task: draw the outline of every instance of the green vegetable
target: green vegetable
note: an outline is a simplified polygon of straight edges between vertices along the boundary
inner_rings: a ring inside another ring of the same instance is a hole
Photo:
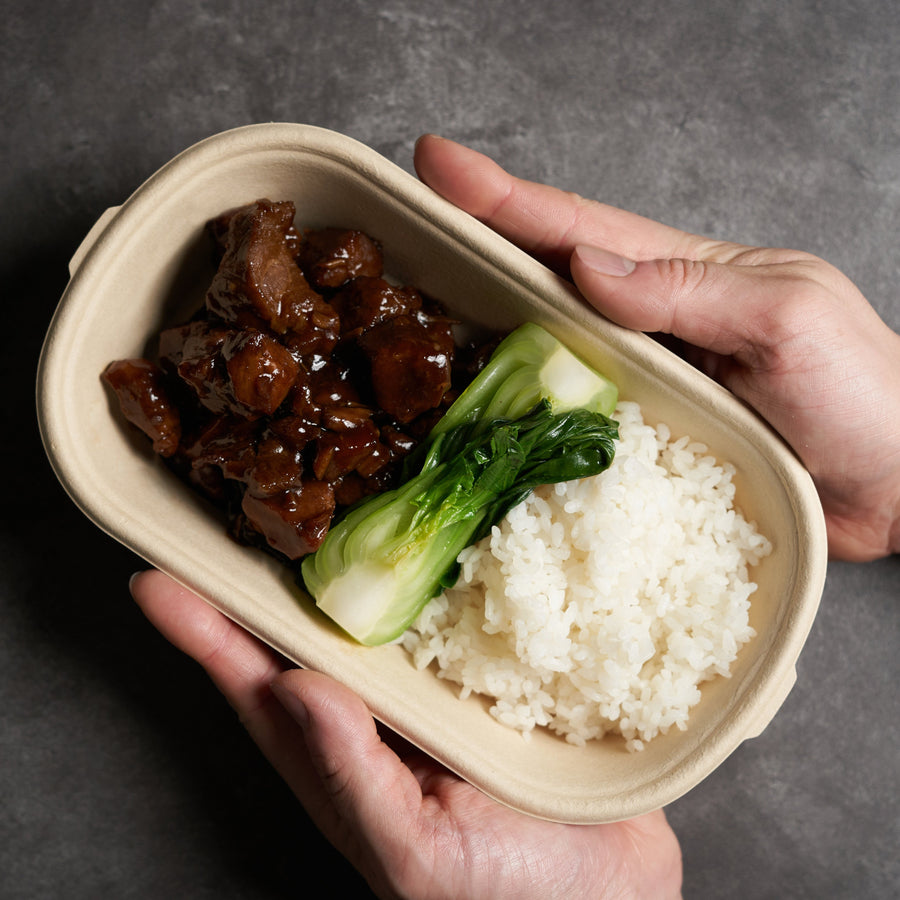
[[[495,419],[515,419],[527,413],[542,399],[549,400],[554,413],[579,408],[612,416],[618,397],[617,386],[590,368],[547,331],[534,323],[526,323],[509,334],[495,350],[489,362],[454,403],[432,431],[432,437],[466,422],[471,423],[482,421],[484,428]]]
[[[482,537],[536,486],[586,477],[607,469],[613,458],[617,424],[607,417],[615,407],[617,392],[613,385],[586,366],[552,336],[533,324],[518,329],[502,342],[487,365],[439,422],[406,473],[408,479],[397,489],[364,500],[333,525],[318,551],[302,561],[301,578],[321,609],[358,642],[371,645],[385,643],[401,635],[428,600],[457,580],[459,552]]]

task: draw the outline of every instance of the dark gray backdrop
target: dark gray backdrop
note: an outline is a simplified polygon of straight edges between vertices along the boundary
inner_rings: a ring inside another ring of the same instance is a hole
[[[126,578],[140,564],[82,518],[54,481],[39,444],[33,413],[34,369],[44,329],[65,285],[67,260],[95,219],[181,149],[219,130],[263,120],[299,121],[339,130],[365,142],[408,170],[415,137],[433,130],[488,152],[516,173],[632,209],[682,228],[748,243],[794,246],[823,255],[850,275],[893,327],[900,328],[900,20],[891,0],[749,0],[593,2],[415,0],[300,2],[105,0],[83,3],[0,1],[2,345],[4,506],[0,552],[0,894],[3,898],[279,898],[301,894],[322,873],[330,895],[368,896],[365,885],[316,833],[197,667],[180,656],[147,626],[127,596]],[[820,612],[800,662],[798,684],[772,725],[668,811],[683,844],[687,898],[885,898],[898,895],[898,614],[900,559],[872,565],[832,564]]]

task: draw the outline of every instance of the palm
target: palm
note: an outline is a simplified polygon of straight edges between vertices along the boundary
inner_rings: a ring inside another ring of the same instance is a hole
[[[415,897],[518,898],[627,896],[676,897],[679,875],[677,842],[661,811],[629,822],[595,826],[566,826],[534,819],[503,807],[424,756],[415,752],[401,761],[408,766],[419,793],[418,809],[411,819],[412,830],[387,857],[362,863],[361,870],[374,869],[381,873],[375,883],[393,884],[401,872],[402,882]]]

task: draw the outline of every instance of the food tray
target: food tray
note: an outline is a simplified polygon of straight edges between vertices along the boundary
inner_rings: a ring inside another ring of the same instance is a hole
[[[495,799],[535,816],[570,823],[598,823],[622,819],[668,804],[700,782],[745,740],[759,734],[779,708],[795,679],[795,664],[818,607],[827,559],[823,515],[811,479],[788,447],[756,415],[727,392],[646,336],[616,327],[587,306],[570,285],[369,148],[342,135],[306,125],[276,123],[244,127],[208,138],[180,154],[97,222],[71,261],[71,278],[47,335],[38,377],[39,422],[49,458],[69,495],[98,526],[297,663],[332,675],[361,695],[376,717]],[[438,298],[452,313],[489,328],[509,328],[529,319],[545,327],[619,385],[621,398],[639,401],[647,422],[665,421],[675,434],[689,434],[736,468],[737,504],[772,542],[775,550],[752,573],[760,588],[752,597],[751,624],[758,634],[740,653],[731,677],[707,682],[685,732],[673,730],[631,754],[617,736],[578,747],[538,730],[528,740],[492,719],[482,698],[458,699],[455,686],[417,669],[400,645],[364,648],[339,632],[296,587],[290,572],[264,553],[237,545],[226,536],[222,519],[172,475],[152,453],[148,442],[124,424],[99,375],[110,360],[152,353],[152,339],[164,325],[178,323],[200,303],[213,272],[203,223],[223,210],[263,197],[294,200],[301,226],[337,225],[361,229],[382,242],[388,273]]]

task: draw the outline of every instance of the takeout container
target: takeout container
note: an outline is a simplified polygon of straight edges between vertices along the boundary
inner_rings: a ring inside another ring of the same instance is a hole
[[[168,573],[297,664],[333,675],[358,693],[380,720],[495,799],[534,816],[570,823],[599,823],[627,818],[668,804],[700,782],[745,740],[759,734],[778,710],[796,678],[795,664],[818,607],[827,560],[823,515],[810,477],[784,443],[742,403],[646,336],[616,327],[589,309],[570,286],[480,223],[447,203],[409,174],[354,140],[320,128],[278,123],[243,127],[214,136],[184,151],[98,221],[71,260],[71,278],[46,337],[38,377],[39,421],[47,453],[63,486],[90,519],[141,557]],[[758,634],[741,652],[730,677],[707,682],[685,732],[674,730],[632,754],[616,736],[579,748],[550,733],[534,732],[530,740],[494,721],[481,698],[457,699],[456,688],[427,671],[417,671],[400,645],[363,648],[340,633],[295,586],[291,573],[262,552],[237,545],[226,536],[223,521],[155,458],[146,439],[126,426],[99,375],[111,360],[150,353],[161,326],[177,323],[200,304],[213,272],[204,224],[212,215],[261,197],[294,200],[300,226],[340,225],[364,230],[383,244],[388,273],[429,293],[467,321],[506,329],[529,319],[541,324],[618,384],[623,398],[639,401],[648,422],[661,421],[708,444],[712,453],[736,466],[737,504],[772,542],[775,550],[752,573],[760,588],[752,597],[751,623]]]

